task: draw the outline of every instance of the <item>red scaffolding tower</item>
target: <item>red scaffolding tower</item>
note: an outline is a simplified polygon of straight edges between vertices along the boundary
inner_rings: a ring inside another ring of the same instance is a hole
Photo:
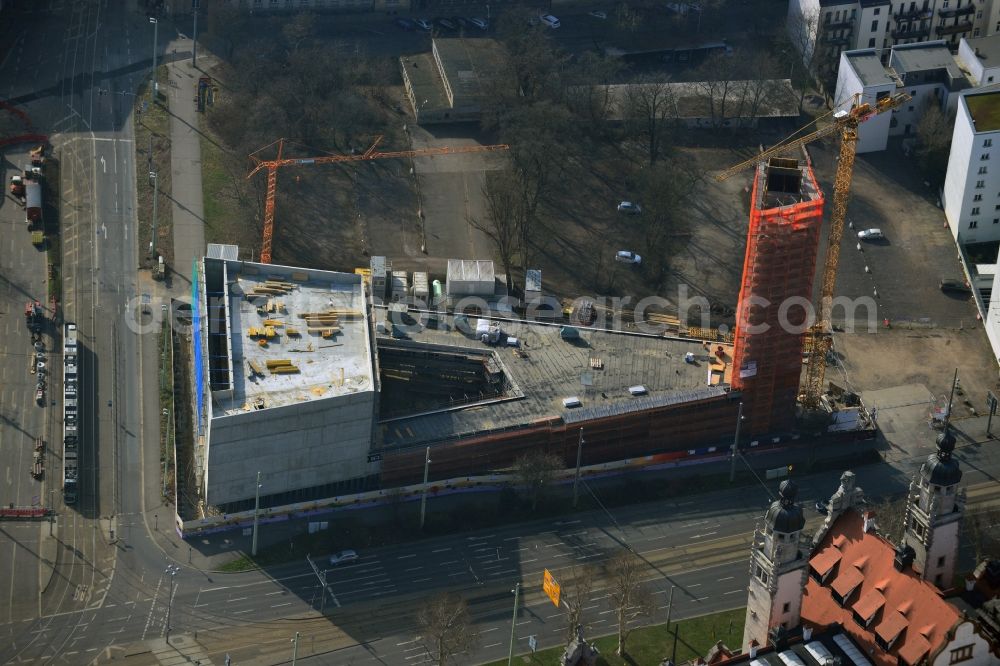
[[[802,369],[803,334],[813,322],[811,302],[821,228],[824,199],[810,165],[795,159],[772,158],[757,167],[751,199],[750,221],[735,331],[733,386],[744,393],[746,426],[751,434],[775,433],[790,428],[794,419]]]

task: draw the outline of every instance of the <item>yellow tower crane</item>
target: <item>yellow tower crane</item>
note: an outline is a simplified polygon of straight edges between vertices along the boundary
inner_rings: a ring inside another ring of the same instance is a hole
[[[823,390],[827,354],[832,345],[831,330],[831,308],[846,214],[847,203],[852,179],[859,125],[870,118],[901,106],[911,99],[907,93],[898,93],[878,100],[875,105],[860,103],[857,95],[850,110],[839,110],[832,114],[832,123],[798,138],[792,137],[717,175],[716,179],[720,182],[773,156],[785,153],[837,132],[841,134],[839,157],[835,177],[828,243],[824,266],[819,304],[819,320],[813,327],[808,339],[808,356],[802,402],[807,408],[818,408]]]

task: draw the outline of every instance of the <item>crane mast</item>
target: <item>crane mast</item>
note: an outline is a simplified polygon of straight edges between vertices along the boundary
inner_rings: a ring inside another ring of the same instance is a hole
[[[741,171],[776,155],[785,153],[839,131],[842,135],[835,177],[829,236],[822,278],[818,312],[819,320],[813,326],[807,339],[808,349],[805,384],[802,393],[802,403],[808,408],[818,408],[823,390],[827,354],[832,345],[831,313],[833,296],[839,263],[840,250],[855,159],[859,125],[873,116],[893,110],[911,99],[907,93],[898,93],[878,100],[874,105],[859,102],[859,96],[855,97],[851,109],[835,112],[831,124],[798,138],[787,140],[718,174],[715,179],[722,181]]]

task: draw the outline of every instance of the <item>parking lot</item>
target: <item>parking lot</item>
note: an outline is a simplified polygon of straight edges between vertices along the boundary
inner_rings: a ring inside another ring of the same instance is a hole
[[[844,371],[830,371],[827,378],[860,391],[904,385],[922,385],[938,399],[946,393],[956,368],[963,387],[981,413],[986,390],[996,386],[997,368],[971,296],[942,293],[939,283],[942,278],[959,278],[963,275],[956,248],[935,193],[927,187],[913,163],[905,159],[895,144],[888,151],[857,156],[847,217],[855,228],[846,230],[841,252],[836,294],[850,298],[873,297],[878,314],[874,331],[859,325],[854,333],[836,333],[834,345],[843,358]],[[832,187],[836,142],[811,149],[816,172],[827,197],[827,214],[832,206]],[[869,228],[882,228],[885,240],[859,243],[856,232]],[[955,417],[971,413],[967,408],[956,407]]]

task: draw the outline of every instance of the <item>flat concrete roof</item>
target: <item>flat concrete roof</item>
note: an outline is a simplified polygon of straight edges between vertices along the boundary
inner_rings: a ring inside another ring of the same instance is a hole
[[[416,55],[404,56],[400,58],[401,67],[405,70],[405,75],[410,82],[414,95],[416,107],[422,111],[429,111],[449,109],[450,105],[435,61],[431,53],[422,53]]]
[[[864,86],[894,85],[894,81],[887,73],[878,56],[873,50],[862,50],[860,51],[850,51],[845,54],[852,68],[858,76]]]
[[[259,269],[259,275],[243,270],[230,285],[230,346],[233,363],[233,388],[231,400],[221,400],[215,392],[216,415],[270,408],[329,398],[357,392],[374,390],[368,321],[365,315],[366,307],[360,275],[321,271],[306,271],[273,265],[243,264]],[[309,326],[304,314],[332,311],[354,312],[355,316],[339,315],[334,326],[323,323],[322,328],[338,329],[328,338],[321,337],[320,326]],[[293,285],[288,290],[252,300],[238,297],[261,292],[277,281]],[[272,326],[276,335],[269,339],[250,335],[252,329],[265,329],[265,319],[282,323]],[[267,368],[269,362],[289,361],[298,372],[273,373]],[[257,310],[269,302],[276,308],[271,312]],[[298,335],[289,335],[289,328],[297,329]],[[260,339],[267,339],[266,347],[259,343]]]
[[[891,60],[895,64],[897,71],[901,76],[909,73],[931,71],[942,69],[947,70],[950,78],[955,79],[960,79],[964,76],[949,49],[942,42],[924,42],[906,45],[898,45],[893,47]]]
[[[990,36],[968,39],[965,40],[976,55],[984,67],[990,68],[1000,66],[1000,34]]]
[[[976,133],[989,132],[1000,130],[1000,90],[977,94],[966,94],[964,99],[975,124]]]
[[[560,338],[560,325],[496,320],[507,335],[517,337],[520,347],[490,346],[455,329],[453,316],[436,315],[450,330],[411,325],[407,330],[407,344],[441,345],[495,352],[520,396],[441,411],[397,418],[379,423],[382,448],[407,447],[523,426],[545,419],[558,418],[571,423],[723,395],[728,382],[732,348],[726,344],[726,362],[710,365],[711,350],[706,350],[700,342],[577,327],[582,340],[574,343]],[[577,396],[583,404],[574,408],[565,408],[562,400]],[[634,386],[645,386],[646,394],[633,396],[628,389]],[[384,308],[374,308],[377,322],[385,318]],[[687,352],[695,354],[695,363],[684,362]],[[378,333],[378,339],[390,339],[390,335]],[[477,317],[469,317],[473,327]],[[714,385],[708,386],[710,373]]]
[[[492,81],[500,72],[501,64],[507,59],[504,47],[494,39],[482,38],[471,39],[459,38],[434,38],[433,47],[437,52],[444,74],[453,93],[456,107],[471,104],[477,104],[483,93],[484,83]]]

